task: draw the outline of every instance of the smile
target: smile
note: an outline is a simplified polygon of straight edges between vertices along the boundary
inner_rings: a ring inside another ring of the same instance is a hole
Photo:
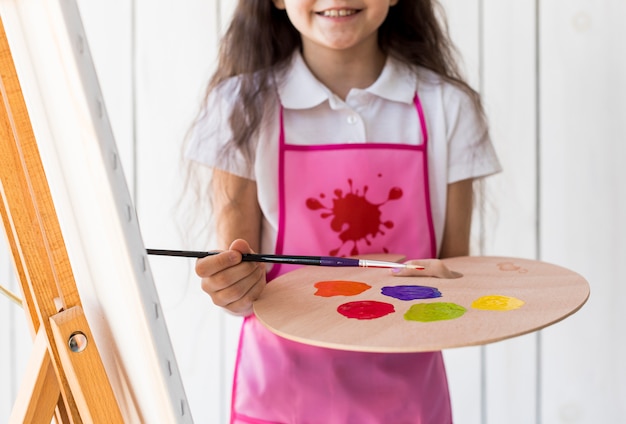
[[[341,17],[350,16],[356,14],[360,10],[352,9],[332,9],[328,10],[325,10],[321,12],[317,12],[317,15],[318,14],[325,17]]]

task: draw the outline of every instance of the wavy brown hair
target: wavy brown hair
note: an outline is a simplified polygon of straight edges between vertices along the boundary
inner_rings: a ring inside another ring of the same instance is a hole
[[[274,98],[276,77],[286,66],[295,50],[302,48],[300,34],[291,23],[285,11],[277,9],[271,0],[239,0],[232,20],[221,42],[217,69],[209,81],[207,95],[227,79],[237,75],[240,79],[238,98],[228,120],[234,136],[226,147],[241,150],[246,158],[251,160],[249,141],[258,129],[269,101]],[[382,51],[407,64],[419,66],[430,70],[465,90],[472,97],[477,108],[482,112],[479,96],[463,79],[455,58],[456,52],[450,40],[443,10],[438,0],[400,0],[390,10],[378,33],[379,44]]]

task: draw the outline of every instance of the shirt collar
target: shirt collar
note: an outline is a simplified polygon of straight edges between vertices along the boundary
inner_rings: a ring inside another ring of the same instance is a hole
[[[334,94],[311,73],[300,53],[296,52],[284,75],[284,80],[279,84],[278,91],[283,107],[290,109],[305,109],[312,108],[334,97]],[[369,87],[363,90],[372,94],[385,99],[409,104],[413,102],[416,88],[416,73],[412,71],[410,67],[389,56],[379,78]]]
[[[410,104],[413,103],[417,86],[417,81],[416,72],[409,66],[390,56],[388,56],[386,63],[378,79],[369,87],[365,91],[385,99],[392,101]]]
[[[312,108],[320,104],[329,99],[332,95],[329,89],[322,84],[311,72],[301,56],[300,52],[296,52],[291,62],[286,71],[284,78],[279,85],[278,91],[283,107],[290,109],[305,109]]]

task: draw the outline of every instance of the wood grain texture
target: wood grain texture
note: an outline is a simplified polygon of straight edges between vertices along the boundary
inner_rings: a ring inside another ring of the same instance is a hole
[[[115,398],[105,370],[100,358],[94,338],[89,328],[84,312],[79,305],[51,317],[51,326],[62,363],[83,422],[90,422],[123,423],[124,421],[119,409]],[[77,332],[82,333],[87,341],[83,351],[73,352],[69,346],[70,337]]]
[[[47,323],[49,317],[59,311],[54,299],[63,299],[63,306],[80,304],[56,214],[26,106],[2,21],[0,19],[0,85],[3,100],[0,112],[0,155],[3,164],[0,168],[0,192],[2,199],[0,210],[22,288],[27,313],[32,331],[37,332],[42,328],[47,335],[48,340],[52,340],[51,328]],[[77,412],[64,372],[58,365],[60,361],[52,359],[67,410]],[[50,354],[58,359],[55,346],[49,342]]]
[[[60,392],[54,369],[52,365],[48,351],[48,342],[43,328],[35,337],[33,348],[17,399],[12,411],[9,423],[19,424],[20,423],[49,424],[60,396]]]
[[[356,269],[323,269],[307,267],[285,274],[270,283],[254,306],[254,311],[261,322],[276,334],[300,342],[324,347],[348,350],[378,352],[419,352],[486,344],[533,332],[562,320],[582,307],[590,294],[589,285],[583,277],[565,268],[534,260],[500,257],[461,257],[443,260],[449,268],[464,275],[458,279],[440,279],[429,277],[399,277],[391,275],[388,270]],[[463,316],[456,319],[423,323],[405,320],[402,316],[414,303],[451,302],[468,309]],[[376,300],[394,305],[396,312],[381,318],[368,320],[348,319],[337,312],[337,307],[347,301]],[[316,297],[314,283],[329,280],[344,280],[364,282],[373,287],[369,290],[356,296]],[[435,287],[442,293],[442,297],[434,299],[403,301],[380,294],[382,286],[417,285]],[[526,302],[521,308],[509,311],[489,311],[472,308],[472,302],[488,294],[513,297]]]
[[[72,374],[68,379],[64,349],[58,349],[59,344],[54,342],[53,327],[50,320],[58,316],[58,312],[63,309],[62,317],[76,308],[82,311],[80,299],[57,215],[13,59],[3,23],[0,19],[0,88],[3,102],[0,111],[0,155],[2,162],[0,169],[0,210],[24,296],[24,302],[32,332],[38,333],[34,356],[29,373],[34,376],[23,383],[31,393],[21,393],[17,403],[27,405],[24,409],[28,414],[24,419],[35,414],[41,419],[50,421],[60,392],[65,403],[59,407],[68,412],[67,418],[69,423],[90,422],[85,416],[92,413],[97,420],[99,413],[106,417],[121,417],[118,407],[95,346],[90,351],[89,356],[84,355],[72,362]],[[80,319],[78,329],[92,337],[87,322],[81,314],[76,320]],[[91,394],[95,389],[98,393],[96,405],[105,407],[93,408],[94,400],[84,401],[86,391]],[[75,395],[82,399],[82,415],[77,408]],[[75,373],[75,367],[89,371],[88,375]],[[51,381],[50,370],[54,371],[56,381]],[[47,348],[40,347],[42,337]],[[121,422],[121,419],[106,422]]]

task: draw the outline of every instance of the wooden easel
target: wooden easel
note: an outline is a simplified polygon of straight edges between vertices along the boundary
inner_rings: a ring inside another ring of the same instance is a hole
[[[11,416],[11,423],[49,423],[54,415],[58,423],[79,423],[83,422],[122,423],[123,419],[83,310],[33,131],[2,21],[0,18],[0,89],[2,96],[0,115],[0,211],[22,290],[23,301],[34,343],[27,371]]]

